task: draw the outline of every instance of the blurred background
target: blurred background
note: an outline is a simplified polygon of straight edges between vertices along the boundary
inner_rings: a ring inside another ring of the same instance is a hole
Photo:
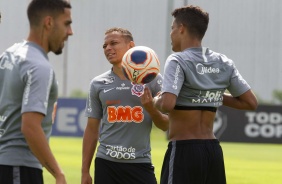
[[[198,5],[210,13],[210,20],[209,27],[203,41],[203,45],[217,52],[223,53],[233,60],[242,75],[249,83],[258,97],[261,104],[281,104],[282,100],[282,51],[282,23],[282,1],[276,0],[235,0],[215,0],[211,1],[203,0],[109,0],[102,1],[84,0],[71,0],[72,8],[73,27],[74,35],[70,37],[65,47],[62,55],[56,57],[53,53],[49,53],[50,61],[54,67],[59,83],[59,93],[60,97],[86,97],[88,90],[90,80],[94,77],[110,69],[110,66],[104,56],[102,47],[104,38],[104,33],[107,29],[115,26],[126,28],[131,31],[134,37],[136,45],[144,45],[150,47],[156,51],[162,64],[161,68],[162,70],[167,56],[172,53],[170,43],[169,33],[172,19],[171,14],[172,10],[178,7],[189,4]],[[2,14],[2,21],[0,25],[0,52],[3,52],[6,48],[19,41],[26,39],[29,29],[26,13],[27,6],[30,0],[0,0],[0,10]]]

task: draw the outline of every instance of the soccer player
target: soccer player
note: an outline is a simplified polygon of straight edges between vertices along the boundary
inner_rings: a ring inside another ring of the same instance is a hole
[[[97,150],[95,161],[95,184],[156,184],[156,179],[153,166],[151,160],[150,134],[152,126],[152,121],[159,128],[165,131],[168,127],[168,116],[163,114],[153,106],[152,95],[154,96],[161,90],[162,78],[160,74],[151,82],[145,85],[137,85],[126,79],[122,70],[122,58],[126,51],[135,46],[132,35],[128,30],[121,28],[111,28],[105,32],[105,35],[103,47],[105,56],[112,66],[110,70],[94,78],[90,84],[90,90],[86,106],[86,114],[88,120],[83,139],[82,177],[81,184],[88,184],[93,183],[89,171],[92,159],[99,141],[99,146]]]
[[[32,0],[29,4],[27,11],[30,27],[30,31],[27,39],[8,48],[0,57],[0,151],[0,184],[18,183],[27,184],[43,184],[43,179],[42,166],[46,168],[54,177],[57,184],[66,184],[65,174],[57,162],[49,146],[48,141],[51,133],[53,105],[57,99],[57,83],[53,69],[48,60],[47,53],[52,52],[56,54],[60,54],[68,37],[73,34],[71,27],[71,6],[69,2],[65,0]]]
[[[225,184],[226,180],[223,153],[219,142],[214,135],[213,130],[213,124],[217,109],[221,104],[238,109],[254,110],[257,106],[257,100],[250,87],[240,74],[232,61],[224,55],[213,51],[208,48],[201,45],[201,42],[207,29],[209,20],[209,14],[197,6],[190,5],[185,7],[177,8],[172,12],[173,20],[170,34],[173,53],[167,58],[164,69],[164,75],[162,91],[154,100],[155,106],[161,111],[169,114],[169,142],[167,151],[164,159],[161,176],[161,184],[193,184],[197,183],[206,184]],[[227,88],[231,95],[224,94]]]

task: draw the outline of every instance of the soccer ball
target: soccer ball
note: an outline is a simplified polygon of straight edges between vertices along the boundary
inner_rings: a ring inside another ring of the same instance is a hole
[[[124,55],[122,59],[122,63],[123,71],[127,79],[131,81],[136,84],[143,84],[151,82],[158,74],[160,71],[160,63],[156,54],[151,48],[144,46],[135,46],[127,51]]]

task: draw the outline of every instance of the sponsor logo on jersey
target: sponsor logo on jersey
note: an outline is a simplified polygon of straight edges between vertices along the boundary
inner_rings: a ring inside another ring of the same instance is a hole
[[[119,107],[112,106],[108,106],[107,109],[108,116],[107,119],[109,123],[116,123],[121,122],[128,123],[132,122],[136,123],[140,123],[143,121],[144,117],[143,108],[140,106],[131,107],[129,106],[117,106]]]
[[[88,112],[92,112],[92,108],[90,107],[88,108],[87,109]]]
[[[114,87],[106,89],[103,90],[104,93],[106,93],[114,89],[119,90],[128,90],[131,88],[127,86],[126,87],[124,83],[122,83],[120,87]]]
[[[114,105],[119,104],[122,102],[119,100],[106,100],[106,105],[108,105],[109,106],[110,105]]]
[[[209,74],[216,74],[220,72],[220,69],[219,68],[207,67],[206,67],[202,64],[200,63],[196,65],[196,69],[197,73],[202,74],[200,75]]]
[[[105,84],[109,84],[114,82],[115,78],[116,77],[111,76],[111,77],[104,79],[103,82]]]
[[[144,85],[140,84],[136,84],[130,83],[132,84],[132,88],[131,89],[132,95],[135,95],[139,97],[143,95],[144,93],[145,83]]]
[[[88,112],[92,112],[91,104],[92,104],[90,93],[89,92],[88,99],[88,106],[87,110]]]
[[[179,75],[180,70],[180,66],[178,63],[175,71],[175,75],[173,76],[175,76],[174,81],[172,87],[173,89],[177,90],[178,74]]]
[[[8,61],[13,59],[9,59],[8,56],[3,55],[3,56],[4,57],[0,58],[0,69],[4,69],[13,70],[13,68],[14,66]]]
[[[116,90],[129,90],[130,88],[131,87],[125,86],[124,82],[123,84],[122,82],[121,87],[116,87]]]
[[[136,158],[135,153],[136,153],[136,149],[132,147],[127,148],[127,147],[122,146],[106,145],[106,155],[107,155],[113,158],[120,159],[134,159]]]
[[[162,84],[162,80],[160,79],[158,79],[157,82],[157,84],[161,85]]]
[[[0,115],[0,121],[3,122],[6,120],[7,116]]]
[[[0,129],[0,138],[1,138],[5,131],[5,129]]]
[[[197,98],[192,99],[192,103],[212,103],[213,101],[214,105],[214,106],[218,106],[222,105],[223,98],[222,93],[221,91],[206,91],[205,94],[201,95],[202,91],[200,91],[200,93]]]
[[[31,83],[33,75],[32,77],[32,74],[33,70],[31,69],[32,70],[28,70],[27,73],[27,78],[26,87],[24,93],[24,101],[23,99],[24,105],[27,105],[29,100],[30,90]]]
[[[106,93],[116,88],[110,88],[108,89],[104,89],[103,92]]]

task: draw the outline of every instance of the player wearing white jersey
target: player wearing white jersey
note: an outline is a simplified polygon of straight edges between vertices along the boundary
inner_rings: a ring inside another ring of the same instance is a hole
[[[154,98],[154,103],[157,108],[163,112],[169,113],[170,124],[169,125],[169,138],[170,140],[163,164],[161,176],[161,184],[193,184],[197,183],[206,184],[226,184],[223,154],[221,147],[213,132],[213,124],[217,108],[223,104],[235,108],[252,110],[257,107],[257,100],[246,81],[242,77],[231,60],[222,54],[214,52],[206,47],[202,47],[201,41],[207,29],[209,20],[209,15],[199,7],[190,5],[192,6],[182,7],[174,10],[172,14],[174,18],[171,29],[172,50],[176,52],[168,57],[165,64],[163,85],[161,94]],[[224,94],[225,90],[229,91],[231,95]]]
[[[133,38],[129,31],[121,28],[113,28],[106,31],[103,48],[107,60],[113,65],[112,69],[94,78],[91,82],[89,96],[87,100],[86,110],[86,114],[88,121],[83,140],[82,183],[83,184],[89,184],[93,182],[89,172],[90,165],[99,140],[99,146],[97,150],[95,161],[95,184],[156,184],[156,180],[152,163],[151,158],[150,133],[152,128],[152,120],[157,127],[163,130],[167,130],[168,124],[168,117],[153,107],[152,97],[157,95],[161,88],[162,82],[162,78],[160,74],[151,82],[145,85],[141,85],[133,84],[124,76],[121,64],[123,55],[126,51],[134,46]]]
[[[51,133],[53,105],[57,99],[58,94],[57,83],[53,69],[48,60],[47,52],[53,52],[59,55],[62,51],[64,44],[69,35],[72,35],[71,22],[71,6],[68,1],[60,0],[32,0],[29,5],[27,12],[30,24],[30,32],[27,40],[16,44],[6,50],[0,57],[0,184],[18,184],[22,183],[27,184],[43,184],[42,166],[46,168],[56,179],[56,184],[66,184],[65,175],[53,155],[48,143]]]

